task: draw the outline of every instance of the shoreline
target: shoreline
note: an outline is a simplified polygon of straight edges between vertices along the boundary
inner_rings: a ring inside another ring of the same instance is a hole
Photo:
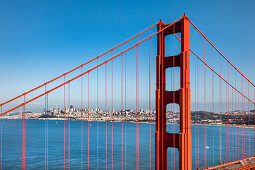
[[[255,125],[235,125],[229,124],[231,125],[225,124],[191,124],[191,126],[214,126],[231,127],[237,127],[242,128],[255,129]],[[113,122],[119,123],[123,122],[124,123],[136,123],[155,124],[155,121],[148,122],[150,121],[147,120],[143,121],[139,121],[137,122],[133,120],[123,121],[106,121],[101,119],[99,120],[91,119],[93,120],[89,120],[89,122],[106,122],[115,123]],[[70,118],[71,121],[81,121],[88,122],[88,120],[86,119],[84,119]],[[60,121],[68,120],[68,118],[48,118],[48,120],[62,120]],[[27,118],[25,119],[32,120],[44,120],[47,118]],[[2,119],[14,120],[19,119],[23,119],[21,118],[4,118]],[[176,124],[178,123],[167,123],[167,125]]]

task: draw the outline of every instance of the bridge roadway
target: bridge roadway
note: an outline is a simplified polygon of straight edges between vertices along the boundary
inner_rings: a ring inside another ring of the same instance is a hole
[[[249,170],[253,169],[255,170],[255,156],[251,157],[250,157],[238,160],[231,162],[230,162],[223,164],[218,165],[211,167],[209,167],[203,170],[220,170],[233,169],[246,170],[250,169]]]

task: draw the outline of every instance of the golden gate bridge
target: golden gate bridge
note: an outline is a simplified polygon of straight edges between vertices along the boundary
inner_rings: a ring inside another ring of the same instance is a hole
[[[3,127],[4,116],[22,110],[22,169],[26,168],[27,159],[26,138],[26,129],[27,107],[32,105],[36,101],[43,101],[44,117],[45,125],[44,134],[44,169],[53,168],[48,166],[49,158],[49,108],[51,96],[53,103],[56,96],[63,100],[64,115],[63,142],[63,168],[72,169],[70,162],[70,143],[71,139],[70,134],[72,130],[70,123],[72,116],[70,111],[71,103],[71,85],[77,90],[77,83],[80,79],[79,89],[81,121],[80,146],[80,169],[99,169],[103,166],[107,169],[114,169],[114,121],[116,121],[116,113],[113,108],[117,106],[121,109],[117,118],[121,123],[121,150],[117,151],[121,153],[121,169],[129,169],[126,155],[128,151],[126,130],[128,121],[128,107],[134,107],[135,117],[136,169],[144,169],[140,164],[141,159],[140,152],[144,152],[139,146],[144,139],[140,139],[139,124],[142,119],[140,110],[142,106],[141,99],[146,99],[146,105],[148,109],[147,116],[149,136],[148,160],[149,168],[162,169],[222,169],[226,168],[235,169],[251,169],[255,167],[254,129],[255,91],[254,84],[218,50],[184,13],[184,16],[169,24],[160,21],[135,36],[104,53],[69,71],[20,95],[0,104],[1,110],[1,150],[0,165],[3,170],[5,160],[3,137],[3,131],[9,131]],[[105,123],[105,155],[103,164],[99,159],[99,151],[100,130],[98,124],[103,113],[106,118]],[[91,154],[90,147],[92,138],[96,138],[97,151],[96,149],[96,168],[91,163]],[[91,134],[90,121],[97,121],[96,134]],[[155,143],[152,143],[152,125],[155,120]],[[212,136],[207,137],[208,125],[212,125]],[[208,157],[208,142],[212,143],[211,157]],[[178,113],[178,120],[173,116],[167,117],[167,111],[171,114]],[[153,144],[155,148],[155,160],[152,160],[152,148]],[[84,126],[87,122],[86,141],[84,141]],[[194,131],[191,135],[191,126],[194,126]],[[95,115],[91,112],[95,107]],[[168,121],[175,122],[168,125]],[[84,142],[88,142],[85,149]],[[104,108],[104,112],[98,110]],[[155,69],[153,63],[155,58]],[[193,114],[194,119],[190,120]],[[155,86],[151,83],[155,81]],[[83,159],[85,154],[87,159]],[[127,69],[129,66],[132,70]]]

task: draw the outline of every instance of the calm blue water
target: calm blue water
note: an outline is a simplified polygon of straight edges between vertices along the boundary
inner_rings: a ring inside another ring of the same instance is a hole
[[[220,149],[222,152],[222,160],[226,161],[228,156],[228,161],[235,160],[235,156],[239,148],[239,159],[241,158],[242,146],[242,137],[245,142],[245,153],[244,157],[248,157],[248,135],[250,132],[250,145],[251,155],[254,155],[254,129],[230,127],[222,127],[222,145],[220,148],[220,132],[221,127],[206,126],[206,138],[207,166],[211,166],[213,158],[213,129],[214,127],[215,149],[215,163],[220,162]],[[22,120],[3,120],[3,169],[21,169],[22,165]],[[26,120],[26,169],[44,169],[44,148],[45,120]],[[49,152],[48,165],[49,169],[63,169],[64,155],[64,121],[60,120],[49,120],[49,131],[48,138]],[[81,165],[81,121],[70,121],[71,130],[70,134],[70,165],[71,169],[80,169]],[[139,163],[140,169],[149,169],[149,124],[143,123],[139,123]],[[127,137],[126,142],[127,169],[135,169],[136,165],[136,123],[127,123],[126,133]],[[114,169],[121,169],[121,165],[122,156],[121,152],[122,144],[122,123],[113,123],[113,141],[114,145],[113,152],[113,163]],[[202,169],[204,160],[204,126],[192,126],[192,156],[193,168],[195,168],[195,130],[197,135],[199,135],[199,140],[196,140],[199,144],[199,161],[196,162]],[[90,169],[96,169],[97,165],[97,122],[89,122],[90,138],[89,149]],[[98,157],[99,169],[105,169],[105,140],[106,136],[105,129],[105,122],[98,122],[99,140],[98,148],[99,146]],[[83,122],[83,168],[87,170],[88,164],[88,122]],[[111,140],[112,132],[112,123],[107,122],[107,167],[111,169],[112,163],[111,159],[112,153],[111,154],[112,146]],[[168,148],[168,166],[171,170],[171,152],[173,160],[173,152],[175,152],[176,162],[175,168],[178,169],[178,153],[176,149]],[[155,126],[153,123],[151,126],[152,132],[151,165],[154,170],[154,138]],[[68,128],[68,121],[66,121],[66,168],[68,168]],[[178,125],[168,125],[168,131],[170,132],[172,128],[178,129]],[[226,141],[226,137],[230,139],[228,146],[229,153],[227,152]],[[242,129],[245,135],[242,136]],[[239,133],[239,135],[233,135]]]

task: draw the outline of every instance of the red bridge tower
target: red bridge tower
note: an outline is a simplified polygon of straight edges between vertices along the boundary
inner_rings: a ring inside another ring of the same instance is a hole
[[[184,170],[189,170],[192,168],[191,163],[191,130],[190,121],[191,117],[190,106],[190,65],[189,42],[189,20],[185,14],[184,14],[183,18],[179,21],[175,23],[158,34],[157,35],[157,50],[156,85],[156,121],[155,144],[155,170],[163,170],[167,169],[167,147],[174,147],[178,149],[179,153],[179,169]],[[166,105],[171,103],[175,103],[179,105],[180,113],[180,133],[168,133],[166,130]],[[165,54],[165,36],[176,33],[181,33],[181,52],[179,55],[166,57]],[[166,91],[165,86],[165,70],[170,67],[180,67],[180,89],[176,91]],[[157,28],[157,32],[163,29],[168,24],[165,24],[161,21]]]

